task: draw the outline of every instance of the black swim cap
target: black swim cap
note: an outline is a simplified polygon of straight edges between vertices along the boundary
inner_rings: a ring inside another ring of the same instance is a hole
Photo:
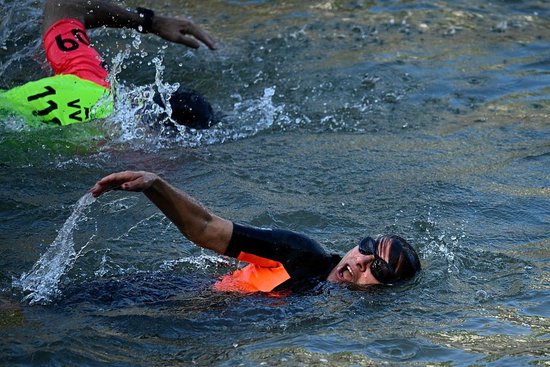
[[[416,252],[410,244],[404,239],[395,235],[384,235],[377,237],[374,241],[374,247],[378,253],[377,255],[380,255],[379,251],[380,247],[386,244],[390,246],[390,255],[387,264],[393,272],[393,277],[389,276],[393,281],[404,280],[413,277],[417,272],[421,270],[420,260]]]
[[[169,102],[172,110],[171,117],[176,123],[195,129],[207,129],[216,123],[213,110],[210,104],[201,94],[194,90],[181,87],[170,96]],[[153,98],[154,102],[164,108],[165,106],[160,95],[157,92]]]

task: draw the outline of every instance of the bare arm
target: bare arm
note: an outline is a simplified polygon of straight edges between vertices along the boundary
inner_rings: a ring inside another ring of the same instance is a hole
[[[92,28],[104,26],[115,28],[137,28],[144,25],[145,19],[136,12],[130,11],[120,7],[101,0],[47,0],[45,5],[44,12],[43,32],[60,19],[69,18],[73,18],[79,20],[88,28]],[[197,49],[200,45],[199,41],[203,43],[211,49],[217,48],[212,38],[198,26],[186,18],[180,17],[168,17],[155,14],[152,19],[151,32],[162,38],[172,42],[183,44]]]
[[[153,173],[125,171],[109,175],[98,181],[90,191],[95,198],[103,193],[115,188],[127,191],[136,191],[143,192],[179,229],[189,240],[200,246],[214,251],[220,254],[225,253],[233,231],[233,223],[211,213],[197,201],[183,192],[177,189]]]

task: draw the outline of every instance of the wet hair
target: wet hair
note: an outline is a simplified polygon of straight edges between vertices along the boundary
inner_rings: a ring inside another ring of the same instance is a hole
[[[413,247],[404,239],[396,235],[383,235],[376,238],[376,242],[379,244],[378,247],[388,242],[390,246],[390,255],[388,264],[393,268],[396,280],[403,280],[411,278],[418,272],[421,270],[421,266],[419,258]]]
[[[209,102],[198,92],[194,90],[182,87],[179,87],[170,97],[169,101],[172,112],[170,118],[179,125],[183,125],[195,129],[207,129],[216,123],[213,109]],[[154,102],[161,106],[162,108],[166,107],[159,93],[156,93],[153,98]]]

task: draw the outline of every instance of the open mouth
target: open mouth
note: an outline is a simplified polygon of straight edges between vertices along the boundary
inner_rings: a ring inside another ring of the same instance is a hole
[[[341,268],[338,273],[340,279],[347,282],[351,282],[353,279],[353,272],[351,268],[347,263],[346,265]]]

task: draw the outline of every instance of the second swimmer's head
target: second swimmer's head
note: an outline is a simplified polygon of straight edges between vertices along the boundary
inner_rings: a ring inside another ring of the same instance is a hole
[[[181,87],[170,96],[169,102],[172,112],[170,117],[174,121],[179,124],[195,129],[207,129],[215,124],[214,119],[215,118],[213,109],[209,102],[199,93],[194,90]],[[156,93],[153,98],[154,102],[164,108],[165,106],[160,94]]]

